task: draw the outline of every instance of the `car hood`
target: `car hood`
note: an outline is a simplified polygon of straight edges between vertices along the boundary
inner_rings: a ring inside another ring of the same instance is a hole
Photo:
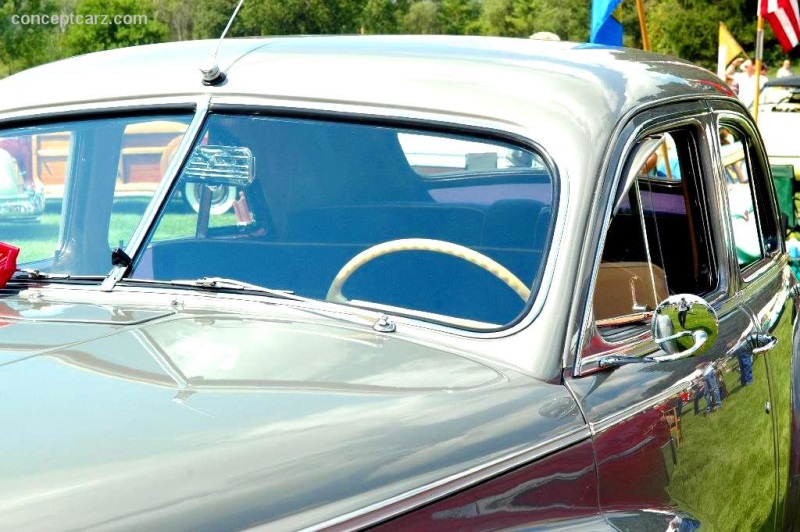
[[[237,529],[270,522],[285,529],[312,526],[404,494],[526,449],[581,425],[575,409],[552,408],[553,404],[572,404],[564,389],[444,348],[404,339],[401,333],[381,334],[370,329],[268,305],[258,313],[214,310],[185,310],[172,305],[56,303],[10,295],[0,299],[0,413],[6,427],[1,441],[0,526],[4,528],[66,529],[91,527],[183,529],[214,528]]]

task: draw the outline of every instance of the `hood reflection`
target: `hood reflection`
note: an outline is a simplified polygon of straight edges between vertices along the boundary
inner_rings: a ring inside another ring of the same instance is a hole
[[[153,323],[81,345],[80,350],[60,351],[55,355],[85,369],[113,376],[186,390],[256,388],[346,388],[350,390],[452,390],[485,386],[505,380],[500,373],[486,365],[462,356],[375,332],[303,322],[238,318],[226,316],[204,316],[197,318],[180,318]],[[184,404],[189,395],[181,397]]]

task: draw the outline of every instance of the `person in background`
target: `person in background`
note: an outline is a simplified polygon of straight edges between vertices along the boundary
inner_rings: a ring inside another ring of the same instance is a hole
[[[752,104],[755,98],[756,86],[756,77],[755,66],[752,60],[748,59],[741,64],[741,71],[733,76],[738,85],[739,89],[738,95],[740,100],[748,107]],[[762,72],[759,76],[758,81],[761,87],[768,81],[767,76],[763,74],[763,68]]]
[[[776,77],[781,78],[795,75],[791,67],[791,60],[787,59],[783,61],[783,62],[781,67],[777,70]]]
[[[738,83],[736,80],[733,76],[734,75],[726,74],[726,83],[733,93],[737,95],[738,97],[739,89]]]

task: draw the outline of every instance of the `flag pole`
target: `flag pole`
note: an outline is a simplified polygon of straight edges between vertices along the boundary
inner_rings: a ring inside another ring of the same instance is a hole
[[[758,119],[759,105],[761,86],[760,82],[763,52],[763,40],[764,26],[763,17],[761,11],[761,2],[759,2],[757,25],[756,52],[755,63],[755,96],[753,104],[753,114],[754,120],[757,124]]]
[[[636,0],[637,11],[642,39],[642,46],[643,50],[648,51],[650,50],[649,36],[648,35],[645,19],[645,14],[644,9],[643,0]]]

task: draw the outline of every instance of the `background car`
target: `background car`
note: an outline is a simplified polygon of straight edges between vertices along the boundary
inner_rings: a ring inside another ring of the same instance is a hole
[[[0,147],[0,223],[7,221],[35,221],[44,210],[44,194],[42,185],[35,179],[26,182],[14,157],[7,151]]]
[[[765,147],[748,110],[707,70],[671,57],[622,48],[522,39],[428,36],[352,36],[223,40],[218,51],[219,69],[200,70],[218,43],[184,42],[116,50],[60,61],[0,80],[0,141],[22,145],[50,135],[65,138],[63,195],[37,227],[2,224],[0,240],[20,248],[19,270],[0,292],[0,381],[5,434],[0,443],[0,528],[11,529],[396,529],[410,530],[532,528],[651,530],[685,529],[744,530],[792,527],[797,521],[800,471],[796,392],[800,290],[790,269]],[[161,154],[152,195],[131,196],[118,171],[130,153],[129,132],[152,130],[165,122],[184,132],[170,155]],[[215,193],[234,197],[227,211],[215,209]],[[187,186],[196,191],[197,210],[185,208]],[[742,150],[731,168],[727,144]],[[30,90],[57,83],[60,91]]]

